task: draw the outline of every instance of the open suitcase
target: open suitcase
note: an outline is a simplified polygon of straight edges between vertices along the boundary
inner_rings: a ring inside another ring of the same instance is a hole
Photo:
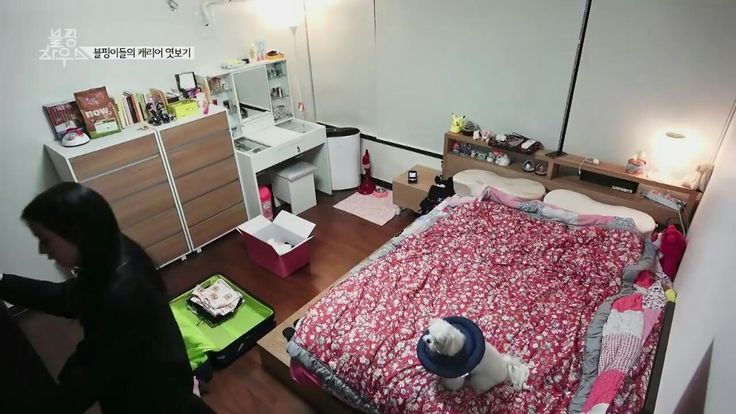
[[[275,327],[275,312],[270,306],[223,275],[214,274],[200,284],[207,286],[220,278],[224,280],[234,289],[243,294],[243,302],[233,316],[215,327],[210,326],[191,310],[187,303],[194,287],[171,301],[170,305],[185,342],[190,363],[195,374],[200,378],[206,381],[212,376],[210,363],[216,367],[224,367],[255,345],[258,340]]]

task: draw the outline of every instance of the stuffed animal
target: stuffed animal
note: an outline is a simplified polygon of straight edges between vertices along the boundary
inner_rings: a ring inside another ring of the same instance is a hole
[[[495,136],[495,134],[492,134],[490,131],[486,130],[482,130],[481,135],[481,140],[486,143],[488,143],[491,138],[492,135]]]
[[[529,375],[529,367],[518,358],[500,353],[493,345],[486,341],[480,328],[472,321],[464,317],[452,316],[442,319],[432,319],[428,328],[417,343],[417,355],[423,367],[430,372],[439,376],[447,389],[454,391],[459,390],[467,383],[477,393],[487,392],[493,387],[508,380],[516,390],[523,390]]]
[[[453,113],[451,114],[452,118],[452,121],[450,129],[450,132],[455,133],[461,133],[462,130],[465,123],[465,116],[458,116]]]
[[[660,262],[662,270],[671,280],[674,280],[686,248],[686,238],[674,225],[670,225],[661,233],[652,237],[655,238],[654,243],[659,249]]]

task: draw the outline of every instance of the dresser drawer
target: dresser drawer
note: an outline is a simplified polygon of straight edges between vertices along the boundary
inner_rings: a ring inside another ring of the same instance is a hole
[[[238,178],[237,164],[234,158],[228,158],[217,163],[196,171],[185,176],[176,179],[175,182],[181,203],[185,203],[204,194],[208,193]]]
[[[107,174],[86,182],[84,184],[95,190],[104,196],[108,202],[112,203],[116,201],[160,183],[166,182],[167,180],[162,160],[159,155],[155,157]]]
[[[147,247],[151,246],[177,233],[182,231],[182,228],[178,213],[176,209],[171,209],[154,216],[150,216],[130,227],[121,227],[122,232],[142,246]]]
[[[190,227],[218,214],[224,210],[237,204],[243,201],[242,191],[239,180],[232,182],[188,202],[183,205],[183,208],[187,225]]]
[[[231,207],[217,215],[198,224],[190,227],[190,233],[192,240],[194,246],[198,247],[230,231],[246,221],[246,211],[243,203],[239,203],[238,205]]]
[[[224,131],[229,134],[229,128],[226,111],[221,113],[192,122],[165,130],[161,132],[164,147],[168,153],[181,146],[186,145],[199,139]]]
[[[195,141],[188,145],[179,148],[167,154],[168,159],[172,172],[175,177],[180,177],[229,157],[232,158],[234,153],[231,135],[226,131],[222,131],[213,136],[203,139]]]
[[[280,163],[293,158],[320,145],[325,143],[326,138],[322,135],[315,133],[311,133],[297,139],[293,142],[280,147],[270,148],[265,151],[258,154],[258,156],[251,158],[255,171],[261,171],[271,167],[276,164]]]
[[[138,222],[161,213],[167,210],[175,207],[174,199],[168,182],[164,182],[114,202],[111,205],[119,224],[120,228],[127,228]]]
[[[97,151],[70,159],[72,168],[77,179],[77,181],[81,182],[104,173],[114,170],[158,154],[159,150],[154,135],[152,134],[127,142]]]
[[[162,265],[188,253],[189,249],[183,232],[180,232],[144,249],[148,255],[152,258],[153,262],[158,266]]]

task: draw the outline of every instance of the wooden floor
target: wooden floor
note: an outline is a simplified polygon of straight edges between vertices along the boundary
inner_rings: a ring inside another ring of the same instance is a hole
[[[331,207],[352,193],[347,191],[331,196],[318,196],[318,205],[300,215],[316,224],[311,264],[288,278],[283,280],[258,267],[248,259],[244,244],[238,235],[233,233],[206,247],[201,254],[190,255],[187,261],[171,264],[162,270],[171,297],[175,297],[213,273],[223,273],[271,305],[276,311],[277,322],[281,322],[325,289],[355,265],[413,221],[414,213],[406,211],[383,226],[376,225]],[[313,409],[263,369],[255,347],[224,370],[216,372],[205,399],[212,408],[221,414],[260,413],[314,413]],[[37,313],[29,312],[20,317],[22,327],[53,375],[57,374],[81,337],[81,330],[75,322]]]

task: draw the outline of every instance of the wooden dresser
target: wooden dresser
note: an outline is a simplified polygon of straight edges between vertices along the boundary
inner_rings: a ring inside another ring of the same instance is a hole
[[[186,118],[161,127],[134,125],[119,133],[94,140],[80,147],[66,148],[54,143],[46,145],[47,151],[61,180],[83,183],[103,195],[111,205],[123,232],[142,246],[158,266],[162,266],[186,255],[227,233],[246,220],[245,208],[225,112],[219,108],[209,115]]]
[[[191,238],[192,248],[196,250],[246,221],[246,213],[233,146],[225,111],[200,121],[171,127],[163,127],[160,131],[161,140],[171,171],[175,190],[181,203],[185,224]]]

